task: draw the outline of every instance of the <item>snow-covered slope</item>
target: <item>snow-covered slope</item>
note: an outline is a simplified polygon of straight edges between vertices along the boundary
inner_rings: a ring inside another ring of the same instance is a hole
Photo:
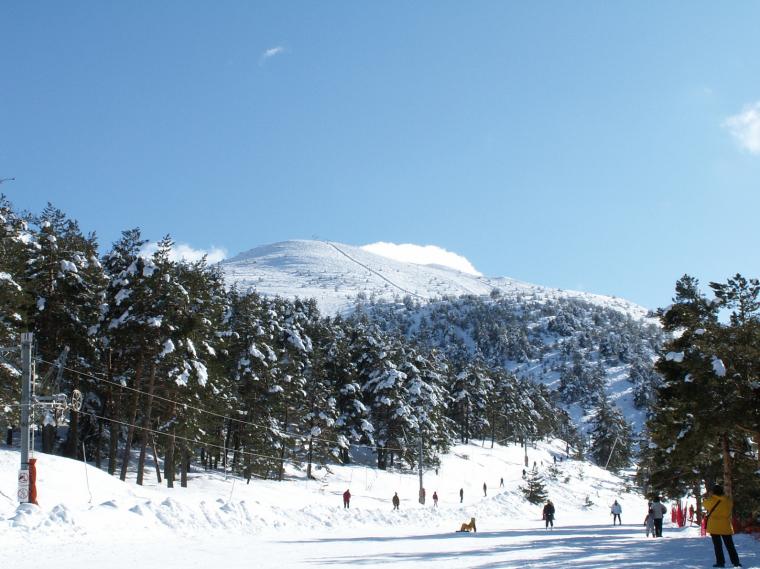
[[[621,479],[591,464],[565,460],[557,465],[558,474],[545,484],[557,510],[554,531],[545,530],[540,508],[525,501],[521,494],[523,459],[522,448],[471,444],[455,447],[443,460],[439,472],[426,471],[427,504],[416,503],[418,480],[415,473],[382,472],[358,465],[330,467],[331,472],[318,471],[319,480],[307,480],[301,472],[291,471],[286,482],[253,480],[249,486],[239,478],[216,472],[192,472],[189,487],[169,490],[150,479],[145,487],[136,486],[131,476],[126,483],[80,462],[50,455],[38,455],[40,506],[14,503],[19,451],[0,450],[0,565],[7,568],[66,569],[105,565],[112,569],[187,567],[263,568],[368,567],[451,569],[465,567],[517,569],[639,569],[643,567],[678,567],[694,569],[712,564],[711,540],[700,537],[696,527],[677,529],[666,520],[664,539],[646,538],[642,524],[647,501]],[[528,450],[530,462],[546,475],[556,456],[563,456],[563,445],[549,443]],[[760,542],[742,534],[735,539],[744,567],[758,567]],[[609,507],[616,498],[622,506],[622,526],[612,527]],[[470,535],[453,531],[475,516],[479,532]],[[343,509],[340,496],[348,487],[353,495],[350,509]],[[400,511],[393,511],[389,500],[395,491],[401,498]],[[430,501],[434,490],[440,497],[438,508]],[[464,502],[459,504],[459,487],[464,489]]]
[[[93,540],[127,527],[132,538],[153,533],[195,535],[233,531],[248,533],[315,531],[334,527],[421,526],[452,529],[466,519],[476,516],[483,531],[506,517],[538,526],[542,507],[529,504],[518,489],[523,485],[524,451],[520,446],[457,445],[442,460],[438,471],[431,469],[423,474],[429,498],[423,507],[417,500],[419,479],[416,472],[383,471],[364,465],[334,465],[316,470],[316,480],[308,480],[303,471],[290,467],[286,482],[252,479],[250,484],[236,476],[200,471],[191,472],[188,488],[168,489],[147,475],[145,487],[135,485],[133,475],[124,483],[91,465],[52,455],[38,454],[38,506],[15,504],[19,451],[0,450],[0,535],[22,537],[33,531],[38,535],[89,535]],[[558,463],[554,481],[547,476],[554,456],[564,458],[564,443],[557,441],[528,448],[528,461],[547,477],[545,484],[564,524],[586,517],[601,522],[608,518],[607,507],[617,498],[630,513],[643,509],[643,498],[617,476],[594,465],[567,459]],[[350,512],[343,511],[341,496],[349,488],[352,495]],[[390,500],[396,491],[401,499],[401,511],[392,511]],[[441,498],[435,509],[432,499],[433,491]],[[459,499],[460,487],[464,493],[463,504]],[[487,497],[483,491],[483,484],[487,484]]]
[[[227,260],[222,263],[228,282],[245,289],[252,288],[263,294],[287,297],[315,298],[324,314],[333,314],[347,310],[355,304],[358,294],[368,299],[389,300],[407,295],[422,301],[443,296],[487,295],[496,289],[506,296],[517,295],[554,298],[566,297],[576,298],[615,309],[639,318],[645,317],[646,309],[622,299],[574,291],[566,291],[539,286],[507,278],[489,278],[459,271],[440,265],[423,265],[399,261],[373,253],[360,247],[331,242],[304,240],[293,240],[257,247]]]

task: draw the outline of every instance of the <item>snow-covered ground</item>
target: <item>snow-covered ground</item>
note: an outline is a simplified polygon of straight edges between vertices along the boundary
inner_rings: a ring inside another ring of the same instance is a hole
[[[318,472],[319,480],[307,481],[301,472],[291,471],[287,482],[252,480],[249,486],[240,478],[215,473],[193,472],[188,489],[159,487],[153,477],[145,488],[121,481],[83,463],[38,453],[39,507],[14,502],[19,455],[15,450],[0,450],[0,557],[3,567],[68,569],[101,562],[113,569],[141,567],[225,568],[278,567],[482,567],[524,568],[528,567],[629,569],[647,567],[711,567],[712,545],[695,530],[666,527],[664,540],[646,539],[642,525],[646,502],[621,479],[591,464],[568,460],[558,463],[556,480],[546,479],[548,493],[558,509],[555,530],[544,530],[540,507],[527,504],[520,492],[524,456],[522,448],[471,444],[454,447],[437,472],[424,472],[428,500],[424,506],[417,503],[418,478],[414,473],[381,472],[362,466],[335,466]],[[559,444],[542,444],[528,449],[529,461],[545,473],[564,449]],[[737,545],[745,567],[760,567],[760,543],[747,536],[737,536]],[[624,525],[612,528],[609,507],[616,498],[622,504]],[[469,517],[477,518],[478,534],[454,533]],[[341,495],[348,487],[353,495],[349,511],[342,508]],[[401,498],[401,510],[393,512],[390,499],[395,491]],[[440,496],[438,509],[432,505],[433,490]],[[464,489],[464,502],[459,504],[459,488]]]

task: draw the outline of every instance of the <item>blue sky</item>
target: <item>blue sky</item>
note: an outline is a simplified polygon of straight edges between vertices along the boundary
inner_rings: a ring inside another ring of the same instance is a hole
[[[379,241],[436,245],[465,256],[481,273],[625,297],[650,307],[669,304],[676,278],[687,272],[707,283],[737,273],[760,277],[757,232],[760,202],[760,3],[752,2],[373,2],[3,2],[0,6],[0,177],[17,177],[0,188],[20,208],[39,212],[49,200],[98,235],[105,249],[127,228],[139,226],[151,240],[169,233],[178,241],[200,249],[223,248],[231,255],[264,243],[313,236],[358,245]]]

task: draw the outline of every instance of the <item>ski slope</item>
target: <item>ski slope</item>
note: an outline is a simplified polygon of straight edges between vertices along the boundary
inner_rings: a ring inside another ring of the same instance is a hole
[[[221,262],[227,282],[243,289],[255,289],[261,294],[291,298],[295,297],[316,299],[321,311],[326,314],[342,313],[353,308],[360,293],[367,299],[387,300],[407,296],[423,301],[444,296],[487,295],[496,289],[504,296],[522,295],[527,297],[548,298],[570,297],[615,309],[637,318],[645,318],[647,309],[622,299],[577,291],[569,291],[540,286],[508,278],[490,278],[438,264],[421,264],[396,260],[360,247],[332,242],[304,240],[292,240],[257,247]]]
[[[557,507],[556,529],[546,531],[541,520],[541,507],[528,504],[520,493],[525,451],[518,446],[459,445],[443,458],[440,470],[423,473],[428,499],[424,506],[417,503],[418,478],[416,473],[381,472],[362,465],[335,466],[317,471],[318,480],[307,480],[300,470],[290,470],[286,482],[252,480],[249,485],[237,477],[215,472],[192,472],[189,487],[169,489],[149,477],[149,484],[138,488],[130,478],[125,484],[90,465],[38,453],[40,506],[18,505],[14,501],[19,455],[17,450],[0,450],[0,531],[3,546],[0,556],[3,567],[74,569],[87,563],[107,563],[109,568],[160,567],[206,568],[297,567],[525,567],[630,569],[645,567],[703,567],[713,565],[711,544],[694,529],[666,528],[664,540],[646,539],[641,525],[647,503],[621,479],[593,465],[566,459],[557,465],[557,480],[546,480],[547,492]],[[559,442],[527,449],[529,462],[545,473],[564,449]],[[737,536],[737,546],[745,567],[760,567],[760,543],[747,536]],[[622,504],[624,525],[612,528],[609,506],[616,499]],[[478,534],[460,534],[453,531],[472,516],[477,518]],[[341,495],[349,487],[353,496],[350,510],[342,508]],[[400,510],[394,512],[389,501],[395,491],[401,498]],[[441,496],[438,509],[431,504],[433,490]],[[464,490],[464,502],[459,504],[459,488]]]

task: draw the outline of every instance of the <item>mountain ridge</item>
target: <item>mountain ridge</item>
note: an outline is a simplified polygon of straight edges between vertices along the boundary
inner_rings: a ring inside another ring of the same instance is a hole
[[[361,300],[394,300],[407,295],[426,301],[448,296],[456,297],[466,295],[485,296],[494,292],[507,296],[533,294],[550,298],[575,298],[614,309],[640,319],[646,317],[649,310],[628,300],[599,294],[555,288],[529,283],[508,277],[477,276],[438,264],[425,265],[395,260],[366,250],[361,247],[330,241],[304,240],[288,240],[257,246],[220,262],[228,282],[244,289],[253,289],[262,294],[272,296],[314,298],[323,312],[329,314],[344,313],[352,309]]]

